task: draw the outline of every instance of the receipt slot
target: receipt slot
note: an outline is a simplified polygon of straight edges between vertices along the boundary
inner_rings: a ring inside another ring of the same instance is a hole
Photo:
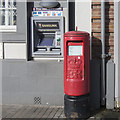
[[[69,118],[88,118],[89,116],[89,101],[90,83],[90,46],[89,37],[89,33],[85,32],[76,31],[72,31],[64,34],[64,94],[65,92],[64,100],[64,112],[66,117]]]

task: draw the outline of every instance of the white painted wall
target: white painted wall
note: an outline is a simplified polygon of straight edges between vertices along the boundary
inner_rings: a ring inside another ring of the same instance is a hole
[[[91,4],[91,0],[84,0],[86,1],[82,0],[75,0],[75,28],[77,26],[79,31],[85,31],[89,33],[91,37],[91,30],[92,32],[91,27],[91,21],[92,13]],[[92,40],[90,36],[90,58],[92,58]]]
[[[78,26],[78,30],[83,31],[85,31],[91,33],[91,0],[88,1],[86,0],[84,3],[83,0],[75,0],[75,26]]]
[[[26,43],[4,43],[4,59],[26,59]]]

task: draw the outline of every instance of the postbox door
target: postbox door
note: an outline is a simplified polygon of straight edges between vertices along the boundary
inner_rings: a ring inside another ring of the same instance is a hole
[[[85,87],[85,80],[84,75],[85,77],[84,72],[84,42],[82,41],[80,42],[68,42],[67,45],[67,51],[66,49],[67,54],[66,57],[67,55],[66,62],[66,81],[65,88],[66,94],[73,96],[78,96],[83,94],[85,90],[84,91]]]
[[[82,80],[80,81],[84,80],[84,49],[83,42],[69,42],[68,44],[68,48],[67,63],[67,79]]]

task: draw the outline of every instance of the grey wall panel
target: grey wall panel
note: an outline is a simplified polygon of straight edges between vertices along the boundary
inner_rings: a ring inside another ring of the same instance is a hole
[[[115,67],[113,62],[112,61],[108,61],[107,64],[107,73],[106,71],[107,75],[106,78],[107,76],[106,83],[106,108],[109,109],[114,109],[115,105],[114,99],[115,97]]]
[[[62,62],[58,63],[57,61],[37,61],[39,62],[31,61],[30,62],[22,61],[4,60],[3,63],[3,70],[2,68],[3,74],[3,78],[2,82],[3,89],[2,87],[3,92],[2,97],[3,95],[3,104],[34,104],[34,97],[40,97],[41,99],[41,103],[43,104],[58,105],[63,105],[63,98],[64,94],[63,87],[63,64]]]
[[[12,32],[14,33],[10,32],[6,33],[2,33],[2,41],[5,41],[3,42],[10,41],[8,42],[13,41],[26,41],[26,34],[27,30],[26,32],[27,26],[26,22],[27,24],[27,14],[26,16],[27,12],[26,3],[24,2],[17,2],[17,32]]]
[[[48,60],[42,61],[35,61],[15,60],[3,60],[2,65],[2,91],[2,103],[5,104],[30,104],[30,105],[34,104],[34,99],[35,97],[39,97],[41,100],[41,104],[44,105],[48,104],[51,105],[63,105],[64,100],[63,77],[63,62],[51,61],[46,61]],[[100,107],[100,63],[97,61],[92,60],[91,63],[91,107],[94,109],[96,109]]]

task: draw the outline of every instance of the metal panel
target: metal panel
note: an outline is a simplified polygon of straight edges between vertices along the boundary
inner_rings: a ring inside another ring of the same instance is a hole
[[[114,88],[115,82],[115,75],[114,77],[115,72],[114,67],[115,69],[114,64],[112,61],[108,61],[107,66],[107,72],[106,87],[106,108],[109,109],[114,109],[115,105],[114,101],[115,95],[115,86]]]
[[[91,60],[90,67],[90,84],[91,82],[90,87],[90,96],[91,108],[94,109],[99,109],[100,107],[100,61],[95,60]]]

